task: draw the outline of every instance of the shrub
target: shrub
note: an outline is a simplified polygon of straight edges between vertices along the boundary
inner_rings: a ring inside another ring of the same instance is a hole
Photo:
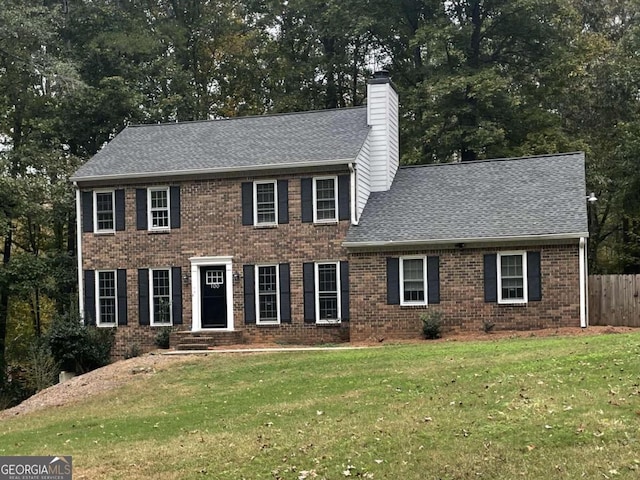
[[[162,327],[156,334],[154,341],[155,345],[159,348],[164,349],[168,349],[170,346],[170,335],[172,331],[172,327]]]
[[[140,346],[136,343],[132,343],[127,349],[124,355],[124,358],[127,359],[134,358],[140,356],[142,352]]]
[[[441,337],[442,318],[443,316],[441,312],[437,311],[430,311],[420,315],[423,325],[423,333],[426,339],[436,339]]]
[[[59,366],[52,354],[49,345],[41,339],[37,339],[30,347],[28,351],[28,355],[24,370],[24,381],[26,389],[32,393],[36,393],[56,383],[58,378],[59,370]]]
[[[23,369],[13,366],[8,366],[5,373],[0,371],[0,410],[2,410],[15,406],[27,398],[31,395],[24,386]]]
[[[496,324],[492,322],[487,320],[484,320],[483,323],[483,330],[485,333],[489,333],[494,329],[495,325]]]
[[[78,316],[60,316],[54,319],[48,335],[48,343],[54,358],[59,363],[62,370],[75,372],[81,374],[109,364],[111,352],[115,337],[115,329],[107,329],[83,325]]]

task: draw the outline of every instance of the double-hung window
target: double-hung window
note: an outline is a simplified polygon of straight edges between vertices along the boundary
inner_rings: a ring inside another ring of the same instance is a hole
[[[254,225],[276,225],[278,216],[277,213],[277,181],[268,181],[266,182],[254,182],[254,194],[253,196],[255,203],[253,210],[255,215],[254,221]]]
[[[340,306],[341,306],[340,295],[340,271],[338,262],[333,262],[329,263],[315,263],[315,285],[317,285],[316,294],[316,319],[318,323],[333,323],[339,321],[341,317]]]
[[[337,214],[338,210],[337,177],[317,177],[313,179],[313,220],[318,223],[327,222],[336,222],[338,218]]]
[[[169,187],[162,187],[158,188],[148,188],[148,208],[149,230],[162,230],[170,228],[170,212]]]
[[[151,312],[151,325],[172,325],[171,292],[171,273],[170,269],[150,269],[152,293],[150,300],[151,302],[150,308]]]
[[[94,201],[95,207],[94,211],[95,219],[94,217],[95,233],[111,233],[115,231],[114,224],[114,207],[115,203],[114,194],[114,190],[108,191],[94,191]]]
[[[97,303],[97,326],[115,326],[117,323],[117,291],[116,272],[112,270],[107,271],[97,271],[96,293]]]
[[[505,252],[497,255],[498,291],[498,303],[527,303],[527,252]]]
[[[427,293],[426,295],[427,280],[426,257],[405,257],[401,259],[400,277],[401,295],[401,305],[422,305],[426,304]]]
[[[277,265],[268,265],[266,266],[256,266],[256,290],[257,294],[256,298],[258,315],[257,320],[257,324],[276,324],[280,322],[279,309],[279,274]]]

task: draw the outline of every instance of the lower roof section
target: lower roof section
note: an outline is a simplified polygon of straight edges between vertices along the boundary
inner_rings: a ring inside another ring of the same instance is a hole
[[[470,243],[485,242],[534,241],[588,237],[584,153],[563,154],[399,168],[390,191],[372,193],[363,212],[358,225],[351,225],[344,244],[348,248]]]

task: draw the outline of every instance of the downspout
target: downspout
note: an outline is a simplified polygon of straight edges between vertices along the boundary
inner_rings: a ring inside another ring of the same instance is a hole
[[[351,200],[350,203],[351,217],[351,221],[352,225],[358,225],[357,210],[356,185],[356,176],[355,169],[353,163],[349,163],[348,165],[350,173],[350,196]]]
[[[77,264],[78,286],[78,302],[80,319],[84,322],[84,292],[82,263],[82,233],[81,210],[80,191],[76,182],[74,182],[76,201],[76,230],[77,252]]]
[[[580,326],[585,329],[588,325],[588,321],[587,314],[588,310],[587,301],[587,276],[586,253],[586,239],[582,236],[579,241],[579,278],[580,286],[579,284],[580,298]]]

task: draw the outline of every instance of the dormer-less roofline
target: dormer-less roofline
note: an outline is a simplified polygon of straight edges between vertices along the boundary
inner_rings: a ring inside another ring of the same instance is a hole
[[[347,167],[355,161],[352,157],[345,159],[338,159],[306,162],[302,163],[285,163],[279,164],[239,166],[203,169],[181,170],[154,172],[139,172],[123,174],[71,177],[70,180],[75,183],[106,182],[114,182],[136,180],[153,180],[165,178],[169,178],[173,179],[187,177],[191,177],[207,175],[220,175],[224,174],[288,170],[303,170],[313,168],[323,168],[337,166],[343,166]]]

